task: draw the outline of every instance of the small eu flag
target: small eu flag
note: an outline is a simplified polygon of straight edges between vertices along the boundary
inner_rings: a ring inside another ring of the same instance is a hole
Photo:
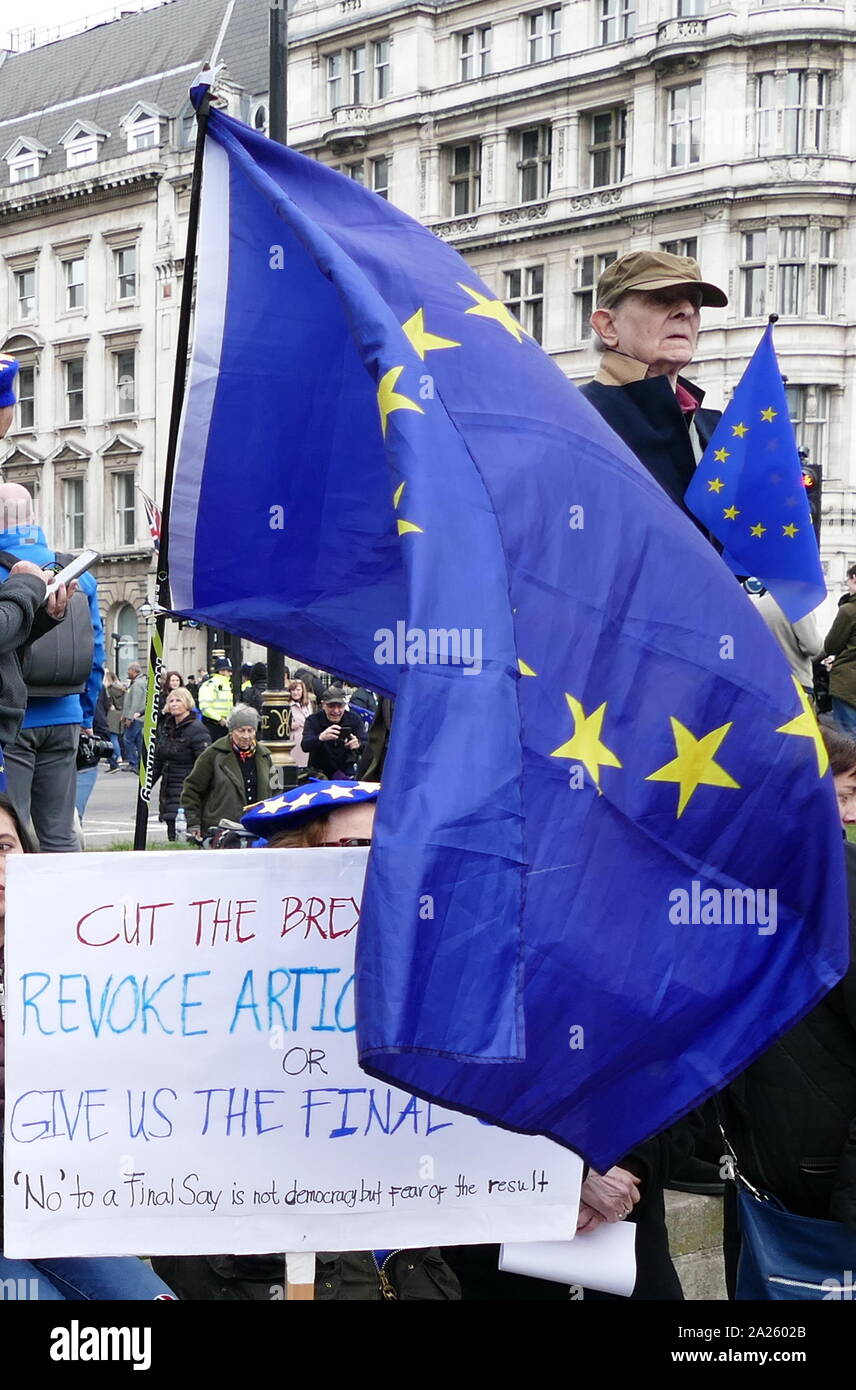
[[[841,834],[825,752],[812,711],[774,640],[711,547],[490,288],[450,245],[359,184],[212,109],[205,138],[195,337],[172,500],[169,545],[173,604],[181,615],[245,635],[396,698],[361,911],[357,960],[357,1039],[363,1069],[409,1090],[513,1129],[553,1136],[604,1168],[726,1082],[830,989],[847,965],[847,926]]]
[[[823,602],[826,590],[786,396],[773,343],[770,322],[707,447],[685,496],[686,506],[724,546],[723,558],[735,573],[761,578],[791,622],[799,620]]]

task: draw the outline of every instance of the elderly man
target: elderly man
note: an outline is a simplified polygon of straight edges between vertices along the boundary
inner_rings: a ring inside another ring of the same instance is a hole
[[[604,349],[596,379],[581,389],[585,396],[682,510],[684,494],[721,412],[702,409],[703,391],[679,375],[694,357],[702,306],[724,307],[728,301],[721,289],[702,280],[697,261],[663,252],[637,252],[622,257],[606,268],[597,286],[597,305],[590,322]]]

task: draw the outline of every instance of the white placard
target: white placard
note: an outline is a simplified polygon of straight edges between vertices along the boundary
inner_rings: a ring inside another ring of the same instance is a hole
[[[549,1140],[516,1135],[416,1099],[361,1073],[356,1060],[353,965],[358,909],[368,850],[335,849],[15,856],[7,860],[5,1250],[12,1257],[264,1252],[384,1248],[544,1239],[575,1230],[581,1161]]]
[[[500,1254],[499,1268],[504,1271],[580,1286],[629,1298],[636,1283],[636,1225],[628,1222],[604,1223],[571,1241],[503,1245]]]

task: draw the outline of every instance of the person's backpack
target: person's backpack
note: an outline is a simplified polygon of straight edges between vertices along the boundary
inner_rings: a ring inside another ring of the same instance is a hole
[[[63,622],[20,651],[22,672],[29,697],[59,697],[83,693],[91,671],[94,651],[94,641],[88,596],[79,588],[72,597]],[[0,550],[0,565],[10,570],[22,557]],[[70,562],[72,555],[56,552],[56,562],[63,566]]]

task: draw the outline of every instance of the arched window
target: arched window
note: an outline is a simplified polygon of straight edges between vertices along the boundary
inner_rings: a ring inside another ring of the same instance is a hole
[[[269,119],[269,113],[267,104],[261,103],[256,108],[253,115],[253,128],[268,135]]]
[[[121,680],[127,679],[128,664],[138,659],[138,618],[135,609],[129,603],[124,603],[117,610],[114,616],[111,637],[114,669]]]

